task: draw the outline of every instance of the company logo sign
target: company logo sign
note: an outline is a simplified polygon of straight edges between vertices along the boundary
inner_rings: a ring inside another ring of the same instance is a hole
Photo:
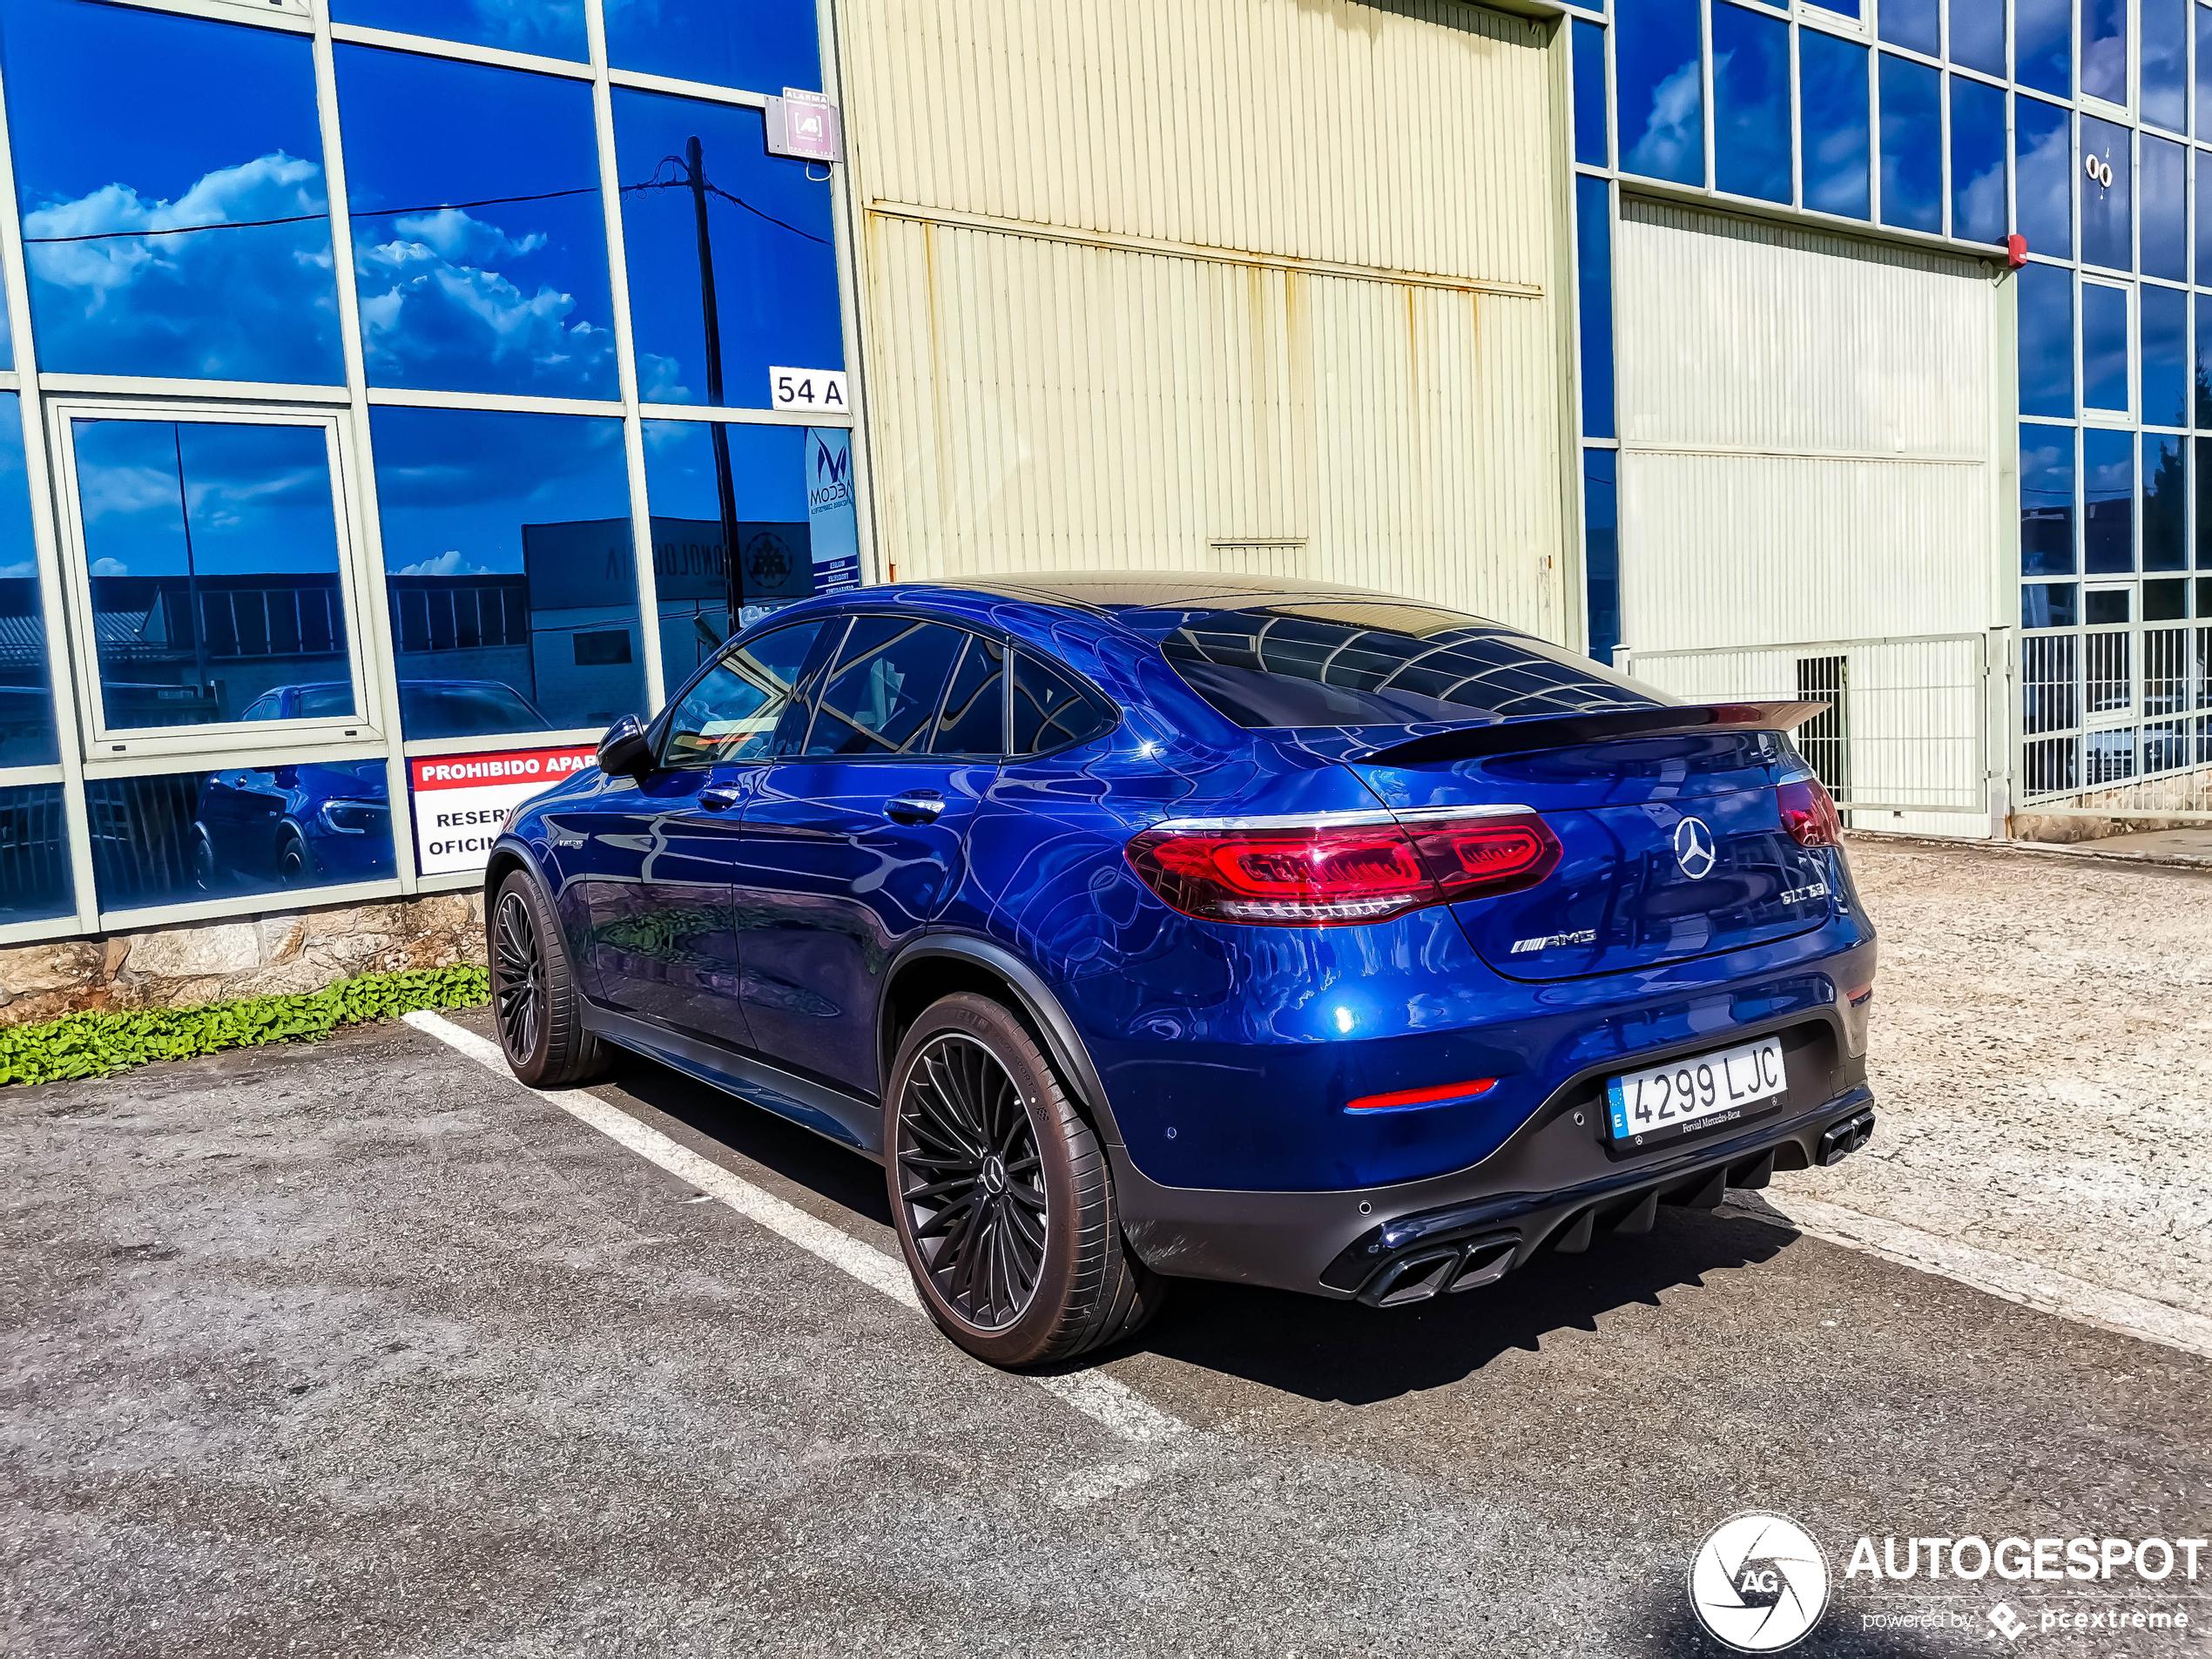
[[[1775,1653],[1800,1641],[1817,1624],[1827,1605],[1831,1583],[1825,1557],[1811,1536],[1785,1516],[1750,1510],[1729,1518],[1710,1532],[1696,1551],[1689,1575],[1689,1597],[1693,1612],[1707,1631],[1729,1648],[1744,1653]]]
[[[1712,831],[1701,819],[1685,816],[1678,824],[1673,838],[1674,851],[1679,867],[1690,880],[1703,880],[1710,873],[1716,863],[1716,842]]]

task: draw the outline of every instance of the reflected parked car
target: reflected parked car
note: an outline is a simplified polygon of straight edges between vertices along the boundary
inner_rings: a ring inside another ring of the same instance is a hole
[[[1684,705],[1582,657],[1485,619],[1360,589],[1121,573],[908,584],[803,601],[737,637],[651,723],[618,722],[589,767],[518,808],[488,863],[487,913],[496,1028],[516,1074],[538,1088],[589,1079],[616,1047],[647,1054],[880,1161],[895,1228],[923,1305],[956,1343],[1000,1365],[1055,1363],[1137,1329],[1174,1277],[1211,1278],[1397,1307],[1487,1285],[1537,1255],[1650,1230],[1662,1204],[1700,1206],[1863,1146],[1875,1124],[1865,1063],[1877,942],[1848,871],[1835,806],[1788,736],[1820,703]]]
[[[388,879],[395,873],[384,760],[233,767],[209,774],[202,786],[192,830],[194,881],[203,890],[223,891],[238,886],[297,887]]]
[[[524,696],[506,683],[490,680],[411,679],[400,682],[402,728],[408,741],[496,733],[503,734],[552,730],[551,723]],[[344,718],[357,714],[353,687],[347,682],[279,686],[263,694],[239,717],[244,720]]]

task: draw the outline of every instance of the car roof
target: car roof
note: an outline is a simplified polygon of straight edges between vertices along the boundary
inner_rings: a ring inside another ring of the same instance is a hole
[[[915,586],[1082,608],[1103,613],[1131,610],[1252,608],[1309,599],[1359,599],[1404,604],[1403,598],[1359,587],[1313,581],[1285,581],[1224,573],[1161,570],[1095,570],[1091,571],[1017,573],[919,583]]]

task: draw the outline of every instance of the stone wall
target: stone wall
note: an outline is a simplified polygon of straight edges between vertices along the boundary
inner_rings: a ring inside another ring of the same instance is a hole
[[[0,1026],[28,1023],[79,1010],[185,1006],[242,996],[313,991],[354,974],[483,961],[482,894],[467,891],[381,902],[270,913],[16,947],[0,947]]]
[[[2074,809],[2124,808],[2139,813],[2167,810],[2201,813],[2212,809],[2212,768],[2197,770],[2087,792],[2058,803]],[[2051,844],[2071,844],[2117,835],[2168,829],[2202,827],[2207,820],[2202,818],[2165,818],[2054,815],[2029,806],[2016,812],[2010,820],[2013,839]]]

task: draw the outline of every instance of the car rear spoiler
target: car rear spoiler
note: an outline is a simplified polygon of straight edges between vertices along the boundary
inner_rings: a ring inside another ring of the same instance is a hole
[[[1629,738],[1729,731],[1791,731],[1830,708],[1828,702],[1791,701],[1676,705],[1530,717],[1431,731],[1345,758],[1372,765],[1421,765]]]

